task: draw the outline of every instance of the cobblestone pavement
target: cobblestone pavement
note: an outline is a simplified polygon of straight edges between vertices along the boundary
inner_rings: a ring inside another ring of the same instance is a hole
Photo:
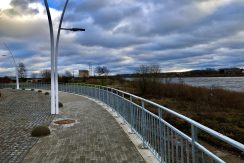
[[[140,162],[145,162],[125,133],[116,121],[104,108],[92,101],[82,97],[65,93],[60,93],[60,101],[64,104],[64,108],[60,108],[60,115],[56,116],[54,121],[58,119],[63,119],[67,118],[77,120],[74,124],[69,126],[63,125],[55,125],[53,122],[50,127],[51,129],[51,135],[39,139],[39,140],[33,147],[23,161],[24,163],[35,162],[35,163],[40,162],[46,163],[53,162],[62,162],[66,163],[70,162],[89,163],[98,163],[102,162],[107,163],[111,162],[114,163],[119,162],[123,163]]]
[[[31,148],[38,140],[38,138],[31,137],[30,133],[33,127],[39,125],[49,125],[54,117],[50,115],[50,99],[49,101],[50,96],[46,96],[41,93],[30,91],[17,90],[5,89],[1,89],[2,97],[0,97],[0,162],[21,162]]]

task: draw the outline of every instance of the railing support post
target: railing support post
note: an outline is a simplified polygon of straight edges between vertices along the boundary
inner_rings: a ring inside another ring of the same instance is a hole
[[[142,148],[144,149],[148,148],[146,146],[145,140],[146,141],[145,139],[146,135],[145,131],[146,127],[146,122],[145,109],[144,102],[145,101],[141,100],[142,112],[142,124],[141,122],[142,126],[142,132],[143,144]]]
[[[132,134],[134,134],[133,127],[133,108],[132,104],[133,100],[132,101],[132,97],[130,94],[130,121],[131,125],[130,123],[131,128],[129,133]]]
[[[161,161],[159,162],[163,163],[165,159],[164,157],[165,155],[164,142],[163,133],[164,129],[164,125],[162,125],[162,123],[161,119],[163,119],[163,112],[161,108],[158,108],[158,115],[160,119],[159,120],[159,128],[160,132],[159,130],[160,134],[160,151]]]
[[[102,101],[101,98],[100,92],[101,94],[100,90],[100,86],[98,86],[98,89],[99,97],[98,97],[100,101]]]
[[[106,102],[109,107],[108,94],[108,88],[106,88]]]
[[[124,93],[122,93],[123,100],[122,103],[122,112],[123,116],[122,117],[124,125],[126,123],[125,120],[126,116],[125,113],[126,115],[125,108],[125,102]]]
[[[197,151],[195,143],[197,140],[197,129],[192,123],[191,127],[191,131],[192,145],[192,159],[193,163],[197,163],[198,162],[197,159]]]
[[[118,96],[113,96],[115,97],[114,102],[115,100],[115,107],[114,105],[115,109],[115,116],[118,117],[119,110],[119,106],[118,95],[118,91],[116,89],[116,95]],[[116,101],[116,99],[117,99],[117,100]]]

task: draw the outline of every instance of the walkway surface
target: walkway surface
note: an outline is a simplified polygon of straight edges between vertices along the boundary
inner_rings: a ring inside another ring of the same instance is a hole
[[[64,108],[60,108],[60,115],[56,116],[54,121],[61,119],[72,119],[76,121],[73,125],[57,125],[52,123],[50,127],[51,131],[51,135],[46,137],[40,138],[39,140],[28,153],[23,162],[27,163],[30,162],[66,162],[64,163],[73,162],[100,163],[119,162],[123,163],[140,162],[145,162],[134,145],[129,139],[126,134],[113,117],[106,110],[96,103],[83,97],[66,93],[60,93],[60,101],[64,104]]]
[[[49,97],[44,95],[44,94],[31,91],[28,91],[5,89],[4,90],[0,89],[2,95],[0,98],[0,162],[19,162],[23,160],[23,159],[31,148],[38,140],[38,138],[31,137],[30,135],[32,128],[38,125],[49,125],[54,117],[50,115],[50,104]]]

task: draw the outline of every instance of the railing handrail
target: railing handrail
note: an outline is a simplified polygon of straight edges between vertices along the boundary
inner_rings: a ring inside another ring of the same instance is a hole
[[[244,144],[241,143],[218,132],[210,128],[203,125],[198,122],[187,117],[168,108],[158,104],[154,102],[143,98],[127,92],[120,90],[115,88],[98,85],[91,84],[77,83],[63,83],[61,84],[76,85],[81,85],[99,88],[99,89],[102,88],[111,93],[125,99],[134,104],[137,104],[132,101],[130,101],[127,99],[119,95],[118,93],[121,93],[122,95],[126,95],[142,101],[152,105],[175,116],[187,122],[193,126],[191,127],[195,127],[202,130],[211,135],[225,142],[242,151],[244,151]],[[154,114],[148,110],[145,111],[152,113],[153,116],[158,118],[161,119],[161,117],[157,115]],[[113,92],[116,91],[116,93]],[[51,83],[46,83],[49,84]],[[137,105],[139,106],[138,103]]]
[[[129,96],[131,96],[137,99],[142,100],[159,108],[162,109],[167,112],[172,114],[177,117],[189,123],[202,130],[211,135],[216,137],[225,142],[242,151],[244,151],[244,144],[241,143],[233,139],[218,132],[208,127],[203,125],[198,122],[183,115],[172,110],[168,108],[158,104],[154,102],[143,98],[127,92],[115,88],[103,86],[90,84],[83,84],[82,82],[83,85],[99,87],[106,88],[125,94]],[[68,83],[71,84],[79,84],[77,83]]]

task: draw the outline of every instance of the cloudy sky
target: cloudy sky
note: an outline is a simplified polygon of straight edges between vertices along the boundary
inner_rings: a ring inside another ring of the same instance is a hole
[[[59,61],[59,71],[62,73],[67,70],[71,71],[81,69],[88,69],[88,65],[99,66],[107,66],[113,74],[122,73],[133,73],[138,65],[145,64],[159,64],[163,72],[172,71],[183,71],[197,69],[231,67],[243,67],[244,63],[244,0],[115,0],[70,0],[64,20],[63,27],[82,27],[86,29],[86,32],[77,33],[62,31],[61,35]],[[14,70],[12,61],[7,51],[1,42],[6,42],[12,51],[16,58],[17,62],[22,62],[26,65],[29,74],[36,73],[42,70],[50,68],[50,48],[48,23],[45,9],[43,4],[43,0],[1,0],[0,5],[0,76],[9,75],[14,75]],[[60,16],[65,0],[50,0],[51,12],[55,29],[57,29]]]

